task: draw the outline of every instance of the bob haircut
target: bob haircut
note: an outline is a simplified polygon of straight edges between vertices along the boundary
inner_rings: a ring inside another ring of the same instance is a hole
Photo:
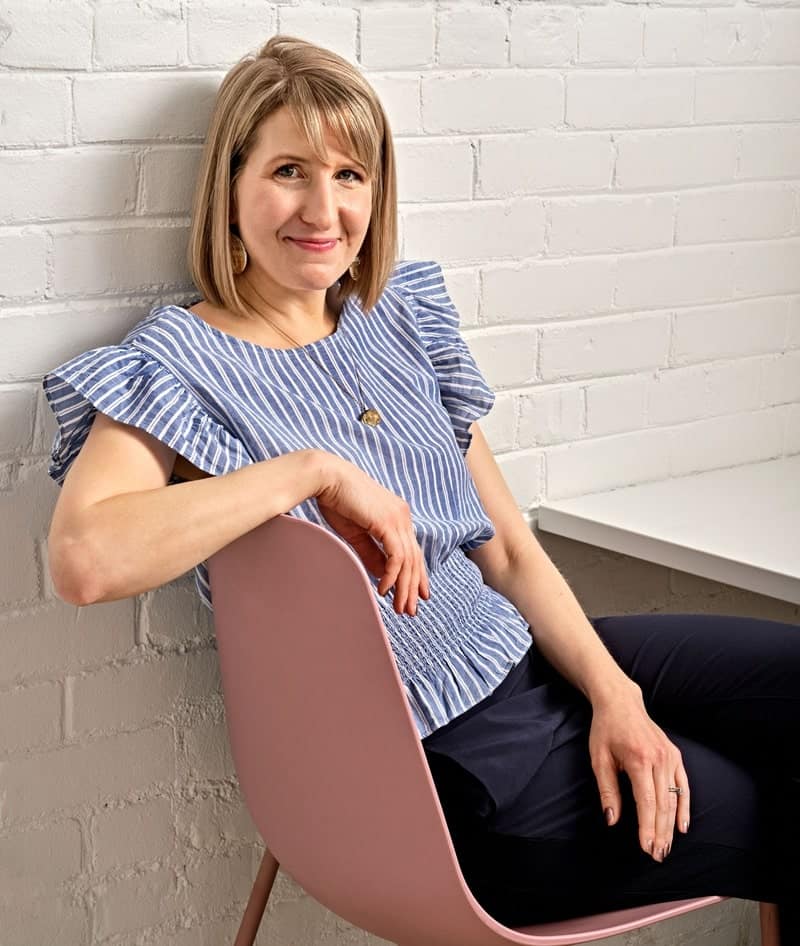
[[[395,265],[397,250],[397,195],[394,151],[389,122],[375,92],[352,64],[336,54],[302,39],[276,34],[254,55],[244,57],[228,72],[218,90],[194,194],[188,260],[194,283],[208,301],[245,318],[251,315],[236,286],[231,259],[230,210],[235,182],[256,142],[259,126],[270,114],[285,105],[320,160],[326,160],[324,136],[328,129],[342,142],[342,148],[366,169],[372,184],[372,206],[369,226],[359,253],[359,268],[355,281],[347,270],[339,280],[339,298],[356,294],[365,312],[375,306]]]

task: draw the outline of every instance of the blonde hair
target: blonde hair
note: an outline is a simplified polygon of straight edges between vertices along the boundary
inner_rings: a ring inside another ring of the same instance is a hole
[[[366,311],[372,308],[380,296],[394,267],[397,250],[397,200],[394,150],[388,120],[374,90],[354,67],[337,54],[301,39],[277,34],[254,56],[243,57],[225,76],[217,95],[195,188],[188,256],[193,281],[209,302],[245,317],[250,314],[236,286],[231,259],[230,210],[234,184],[256,142],[259,125],[270,114],[285,105],[321,161],[325,159],[324,134],[329,128],[345,148],[366,169],[372,181],[372,208],[369,226],[359,254],[359,268],[356,281],[345,271],[340,280],[340,298],[355,294]]]

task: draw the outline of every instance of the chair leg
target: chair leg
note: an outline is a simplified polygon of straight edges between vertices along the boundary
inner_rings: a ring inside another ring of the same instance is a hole
[[[266,848],[253,888],[250,895],[234,946],[253,946],[260,924],[277,872],[279,864],[268,848]]]

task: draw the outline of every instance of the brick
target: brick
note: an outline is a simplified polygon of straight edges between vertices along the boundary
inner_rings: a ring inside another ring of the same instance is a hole
[[[723,65],[741,63],[745,64],[768,61],[762,58],[761,50],[769,31],[764,15],[758,10],[743,9],[734,11],[724,10],[707,10],[704,61],[717,65]],[[797,50],[793,61],[797,61]],[[796,32],[795,41],[799,38]]]
[[[757,61],[763,64],[773,64],[798,63],[800,59],[800,10],[790,10],[765,10],[765,20],[766,28],[756,55]]]
[[[580,25],[578,63],[587,64],[622,66],[627,65],[634,65],[641,60],[644,26],[643,14],[637,9],[628,7],[603,7],[584,11]]]
[[[246,846],[231,854],[205,859],[198,863],[187,867],[186,877],[190,892],[203,903],[204,909],[212,913],[220,913],[233,902],[247,900],[254,878],[252,847]]]
[[[718,185],[737,178],[738,130],[733,128],[675,129],[644,132],[620,132],[614,136],[617,152],[614,180],[616,188],[625,189],[688,187],[705,184]]]
[[[512,394],[501,395],[496,396],[495,402],[489,414],[480,420],[479,425],[493,453],[511,451],[514,447],[516,442],[515,433],[517,424],[515,409],[515,398]]]
[[[210,850],[217,849],[223,844],[242,841],[252,842],[258,839],[257,831],[240,795],[236,793],[233,798],[222,798],[215,796],[193,798],[177,811],[177,824],[180,841],[196,849]]]
[[[193,146],[182,146],[173,148],[162,148],[145,151],[142,162],[143,189],[142,196],[142,205],[144,213],[189,215],[202,152],[202,148]]]
[[[418,77],[402,75],[396,76],[369,75],[368,81],[377,94],[386,113],[393,135],[419,134],[422,130],[420,104],[420,81]]]
[[[90,311],[51,313],[0,318],[0,382],[39,380],[44,373],[53,369],[64,361],[90,348],[118,342],[124,335],[126,329],[145,316],[146,312],[137,309],[133,318],[128,310],[115,310],[106,306],[98,313],[96,302]]]
[[[185,655],[173,656],[101,670],[73,679],[73,727],[76,734],[144,726],[164,717],[173,716],[180,704],[187,700],[198,701],[219,690],[219,668],[215,650]]]
[[[186,286],[190,282],[185,255],[188,230],[185,226],[169,227],[139,226],[116,230],[59,233],[54,238],[54,290],[59,294],[88,294],[150,289],[160,286]]]
[[[670,195],[645,195],[626,197],[607,196],[549,200],[549,217],[548,254],[554,256],[562,255],[635,251],[672,246],[673,233],[674,198]]]
[[[661,437],[670,445],[670,476],[681,476],[705,470],[717,469],[775,458],[780,454],[783,438],[782,408],[727,415],[680,425],[666,432],[658,431]]]
[[[787,405],[785,416],[785,424],[783,450],[783,455],[789,456],[800,452],[800,403]]]
[[[800,239],[743,244],[734,249],[735,271],[735,294],[739,296],[790,293],[800,292]]]
[[[607,379],[591,379],[584,386],[586,394],[586,432],[593,437],[597,437],[627,431],[641,429],[646,425],[646,403],[647,377],[642,374],[623,377]]]
[[[184,737],[186,756],[186,764],[190,778],[197,780],[230,778],[235,775],[226,726],[223,720],[218,721],[210,719],[201,722],[185,731]]]
[[[536,331],[528,328],[516,329],[499,328],[478,333],[465,333],[464,337],[475,359],[487,382],[494,390],[528,384],[536,380],[536,370],[538,341]]]
[[[430,201],[469,200],[472,195],[473,164],[472,149],[468,140],[454,140],[419,139],[397,141],[395,146],[397,162],[398,196],[400,201]]]
[[[160,66],[174,66],[183,62],[186,42],[186,29],[180,6],[168,0],[147,0],[145,4],[131,0],[100,0],[96,8],[94,38],[96,64],[104,68]]]
[[[727,364],[710,365],[707,369],[707,381],[706,414],[711,416],[756,410],[771,403],[781,403],[779,398],[777,402],[765,401],[761,380],[762,372],[766,375],[773,363],[771,355],[762,357],[749,357]],[[800,384],[794,381],[795,386],[800,390]]]
[[[90,923],[84,904],[75,903],[71,896],[48,897],[27,902],[15,901],[13,910],[4,910],[3,923],[3,946],[65,946],[75,944],[86,944],[91,942]]]
[[[508,37],[508,16],[506,11],[495,7],[469,6],[465,4],[459,8],[440,10],[439,17],[437,59],[439,66],[446,68],[492,67],[505,65],[508,59],[509,44]]]
[[[663,430],[642,430],[594,439],[588,439],[551,447],[545,450],[548,488],[548,499],[561,499],[662,478],[670,472],[670,452],[668,438]]]
[[[40,296],[45,290],[47,282],[46,260],[47,254],[46,235],[40,231],[32,230],[17,230],[0,235],[0,257],[3,261],[3,278],[0,287],[0,298],[19,298]]]
[[[422,117],[425,131],[431,133],[458,133],[523,130],[533,127],[554,127],[563,121],[565,88],[561,76],[546,73],[495,70],[474,74],[450,76],[422,76]]]
[[[168,75],[120,75],[78,76],[74,85],[76,132],[80,141],[129,141],[155,139],[202,139],[205,135],[221,76],[213,73],[174,72]],[[119,107],[120,101],[125,103],[124,110]]]
[[[0,18],[0,65],[12,67],[59,69],[87,69],[91,66],[92,12],[90,5],[80,0],[5,0]]]
[[[279,32],[285,34],[303,39],[332,50],[352,63],[356,62],[357,11],[352,9],[334,8],[305,3],[302,7],[293,7],[279,6]]]
[[[523,199],[512,203],[483,202],[408,208],[403,213],[406,256],[445,261],[464,260],[480,260],[534,255],[542,251],[544,243],[544,212],[541,200]]]
[[[733,359],[761,353],[778,352],[783,348],[787,306],[784,299],[764,298],[675,312],[673,329],[672,358],[675,365],[719,359]]]
[[[741,149],[739,175],[742,179],[785,178],[800,176],[800,125],[773,126],[763,127],[748,125],[741,130]]]
[[[705,366],[690,366],[667,369],[655,372],[652,378],[648,378],[646,411],[648,426],[666,427],[670,425],[703,418],[707,413],[707,370]]]
[[[583,422],[584,418],[583,395],[579,385],[553,385],[551,386],[539,386],[519,396],[520,411],[517,446],[523,449],[529,447],[579,439],[583,436]]]
[[[93,820],[93,866],[95,871],[102,873],[142,862],[152,861],[165,857],[171,853],[175,844],[175,835],[170,800],[166,798],[157,798],[122,808],[98,813]]]
[[[71,128],[69,106],[69,84],[66,78],[30,76],[26,75],[0,74],[0,101],[5,105],[0,123],[0,146],[39,146],[65,144],[69,143]]]
[[[78,873],[82,865],[82,843],[80,826],[77,821],[71,820],[41,828],[34,828],[8,835],[0,839],[0,903],[5,900],[16,909],[17,900],[28,900],[49,892]]]
[[[617,306],[625,309],[641,307],[651,308],[718,301],[732,296],[736,269],[734,248],[705,246],[701,249],[675,249],[667,251],[620,256],[617,261],[617,288],[615,300]]]
[[[733,122],[797,121],[800,117],[800,96],[795,95],[800,81],[800,68],[787,66],[780,69],[761,69],[757,68],[701,70],[696,74],[695,105],[695,124]]]
[[[37,392],[32,386],[0,388],[0,455],[20,452],[30,450]]]
[[[698,10],[672,10],[647,8],[645,12],[645,23],[643,53],[644,63],[655,66],[705,64],[709,63],[709,53],[707,27],[710,11],[704,9]],[[737,16],[743,12],[737,10]]]
[[[483,197],[507,197],[555,190],[574,191],[582,189],[601,190],[611,186],[614,163],[614,146],[609,134],[573,134],[545,131],[522,135],[498,135],[480,139],[477,193]]]
[[[566,124],[574,128],[595,128],[658,127],[689,124],[692,120],[694,77],[687,73],[653,69],[647,72],[634,72],[630,70],[598,71],[587,69],[567,75]]]
[[[26,749],[56,744],[60,740],[62,721],[62,686],[56,683],[42,683],[19,688],[0,694],[0,756]]]
[[[788,314],[787,321],[787,325],[786,348],[796,348],[800,347],[800,299],[796,298],[787,301]]]
[[[792,402],[800,402],[800,351],[793,351],[763,359],[763,371],[762,390],[763,404],[768,405],[782,404]]]
[[[81,745],[72,745],[26,759],[5,763],[0,771],[0,789],[5,792],[4,818],[14,821],[22,818],[39,817],[49,811],[99,804],[103,799],[121,797],[157,783],[172,783],[175,776],[175,756],[172,731],[165,726],[141,732],[122,734]]]
[[[643,317],[620,317],[566,325],[546,326],[542,331],[540,359],[540,371],[543,381],[603,374],[615,374],[665,366],[668,357],[670,328],[668,314]]]
[[[526,263],[491,266],[482,270],[483,301],[482,310],[488,323],[526,322],[571,318],[605,313],[613,309],[616,278],[616,260],[607,258],[585,258],[551,261],[535,261]]]
[[[568,7],[535,7],[514,5],[510,19],[510,61],[512,66],[563,66],[576,62],[578,43],[578,22],[577,11]]]
[[[740,240],[766,240],[789,235],[792,231],[794,212],[791,187],[784,185],[756,184],[716,188],[710,191],[687,192],[679,194],[675,236],[675,244],[691,244]]]
[[[189,574],[140,597],[140,637],[151,646],[163,651],[169,648],[183,648],[187,644],[198,646],[212,641],[214,637],[213,618],[207,608],[201,604],[195,588],[193,576]]]
[[[210,921],[205,924],[194,925],[189,928],[181,928],[170,936],[170,946],[219,946],[219,944],[233,942],[238,932],[240,921],[239,916],[231,919]],[[262,930],[268,926],[269,916],[265,915],[261,925]]]
[[[177,913],[180,903],[175,874],[171,868],[163,867],[149,870],[109,885],[98,899],[96,910],[97,936],[104,938],[112,935],[127,933],[164,922]]]
[[[434,52],[434,18],[428,6],[396,6],[365,7],[361,9],[360,60],[365,68],[395,69],[432,65]]]
[[[258,51],[268,37],[277,32],[275,8],[261,0],[191,0],[188,10],[188,48],[190,61],[195,64],[229,67],[245,54]]]
[[[541,470],[541,452],[533,451],[516,451],[512,454],[502,455],[496,458],[503,477],[510,490],[519,509],[525,511],[539,506],[544,499],[545,491],[545,482]]]
[[[136,163],[133,153],[61,149],[57,152],[20,155],[10,152],[0,156],[0,171],[4,184],[4,199],[0,214],[0,223],[10,223],[68,218],[113,216],[129,213],[135,209],[136,191]]]
[[[96,604],[89,607],[80,608],[57,601],[19,615],[10,614],[0,615],[0,684],[12,684],[47,676],[61,675],[125,656],[134,647],[134,598],[115,602]]]
[[[3,541],[0,545],[0,609],[29,606],[38,599],[40,591],[40,574],[28,511],[25,506],[25,500],[29,499],[24,489],[18,487],[8,492],[0,493],[0,520],[3,524]]]

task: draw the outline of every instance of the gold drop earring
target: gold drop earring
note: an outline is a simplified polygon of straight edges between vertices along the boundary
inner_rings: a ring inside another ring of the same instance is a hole
[[[240,275],[246,269],[248,262],[248,255],[244,244],[240,237],[231,231],[230,234],[230,246],[231,264],[232,270],[235,275]]]
[[[350,265],[348,270],[350,277],[353,281],[357,280],[359,272],[360,259],[357,255]]]

